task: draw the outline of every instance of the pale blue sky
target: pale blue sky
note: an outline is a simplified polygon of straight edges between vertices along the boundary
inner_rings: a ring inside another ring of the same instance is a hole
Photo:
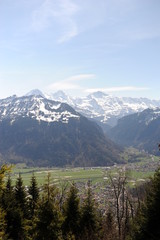
[[[101,90],[117,96],[147,97],[160,100],[160,0],[0,0],[0,99],[15,94],[22,95],[34,88],[38,88],[43,91],[48,92],[54,92],[58,90],[63,90],[72,95],[83,96],[93,91]]]

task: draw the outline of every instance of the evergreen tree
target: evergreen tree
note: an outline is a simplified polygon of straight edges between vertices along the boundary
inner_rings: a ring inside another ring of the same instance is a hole
[[[10,237],[10,234],[13,228],[14,231],[14,220],[11,219],[12,213],[13,212],[14,212],[13,208],[16,208],[15,199],[12,185],[10,175],[9,176],[7,180],[6,185],[6,186],[3,192],[2,197],[2,203],[3,209],[4,209],[6,214],[5,215],[6,227],[5,234]]]
[[[26,202],[26,196],[27,196],[26,194],[25,187],[24,187],[22,178],[20,174],[19,173],[19,177],[17,179],[15,187],[15,197],[17,204],[20,208],[22,211],[25,216],[26,214],[27,209]]]
[[[2,198],[5,184],[4,179],[7,172],[10,171],[10,167],[6,166],[7,165],[2,165],[0,169],[0,240],[3,239],[4,239],[5,235],[6,228],[6,224],[5,217],[6,213],[3,208],[3,205]]]
[[[16,184],[14,189],[15,199],[15,206],[13,203],[12,210],[11,208],[9,219],[13,220],[11,222],[12,229],[11,234],[13,235],[13,239],[21,240],[26,239],[27,239],[28,219],[27,221],[28,214],[27,199],[26,201],[27,196],[21,175],[19,173],[19,177],[17,179]],[[13,230],[16,229],[16,231]]]
[[[4,191],[3,189],[2,200],[2,204],[4,209],[5,209],[13,202],[11,201],[15,201],[13,188],[11,178],[9,174],[6,184]]]
[[[117,229],[114,218],[113,214],[111,210],[110,208],[106,214],[106,216],[104,216],[103,227],[103,239],[106,240],[113,240],[111,239],[117,240],[118,238]]]
[[[4,179],[7,173],[10,171],[11,167],[9,167],[6,165],[2,165],[0,169],[0,194],[2,194],[2,190],[3,190],[5,184]]]
[[[61,233],[61,229],[62,219],[61,215],[57,206],[50,201],[49,202],[46,198],[45,200],[43,199],[39,207],[37,224],[36,227],[36,235],[35,239],[38,240],[60,240],[62,235]]]
[[[34,174],[33,174],[31,179],[29,188],[28,189],[28,195],[29,193],[28,200],[28,215],[27,213],[28,219],[26,223],[27,223],[25,229],[27,233],[28,239],[34,239],[36,225],[37,219],[37,212],[38,208],[39,192],[38,185],[35,177]]]
[[[34,173],[31,179],[31,183],[29,187],[28,191],[30,198],[29,203],[31,215],[32,218],[34,214],[34,213],[39,197],[39,191],[36,179],[34,175]]]
[[[50,174],[48,174],[47,178],[47,182],[44,186],[44,190],[41,201],[40,202],[38,210],[36,228],[36,234],[35,239],[38,240],[61,240],[62,233],[61,229],[62,221],[62,217],[56,197],[57,190],[55,186],[51,185],[51,181]]]
[[[80,202],[78,195],[78,191],[75,185],[76,184],[72,184],[72,185],[68,194],[66,201],[64,205],[64,215],[65,221],[64,219],[63,227],[64,239],[68,239],[65,237],[68,235],[74,236],[76,240],[77,238],[78,240],[80,229],[80,209],[79,200]]]
[[[3,240],[5,236],[6,223],[5,220],[5,214],[4,210],[0,207],[0,240]]]
[[[25,226],[25,222],[22,211],[21,210],[16,204],[14,204],[8,208],[7,209],[6,220],[7,224],[6,233],[8,235],[8,239],[17,240],[22,240],[26,239]]]
[[[155,173],[155,174],[149,185],[148,183],[148,190],[147,188],[146,198],[140,209],[139,209],[134,223],[133,230],[131,234],[131,238],[129,239],[142,240],[154,240],[152,239],[159,240],[160,238],[160,167]]]
[[[81,239],[88,240],[97,240],[102,238],[99,236],[100,230],[100,218],[98,218],[98,214],[96,210],[95,203],[93,199],[93,197],[91,189],[90,183],[88,183],[87,196],[82,207],[81,227]]]

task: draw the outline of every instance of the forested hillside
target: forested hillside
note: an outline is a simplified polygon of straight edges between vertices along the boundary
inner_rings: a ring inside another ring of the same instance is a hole
[[[117,125],[113,128],[108,131],[108,134],[113,141],[127,147],[132,146],[133,146],[141,150],[145,150],[145,151],[150,153],[151,154],[159,155],[158,146],[159,141],[160,137],[160,109],[158,108],[156,109],[147,109],[142,112],[133,114],[120,119]]]

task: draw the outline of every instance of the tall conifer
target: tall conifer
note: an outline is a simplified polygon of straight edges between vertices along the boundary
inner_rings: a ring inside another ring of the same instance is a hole
[[[47,176],[47,181],[45,185],[44,184],[44,189],[41,200],[39,204],[38,212],[37,216],[36,233],[35,239],[38,240],[61,240],[62,234],[61,229],[62,221],[62,217],[59,208],[58,202],[56,198],[57,189],[56,188],[52,183],[51,185],[51,177],[49,173]]]
[[[135,222],[131,236],[131,240],[145,240],[143,239],[151,240],[156,239],[154,240],[159,240],[160,238],[160,167],[155,173],[153,178],[148,186],[146,197],[145,201],[144,202],[139,210],[135,219]]]
[[[31,217],[33,217],[34,213],[39,197],[39,191],[37,182],[35,177],[34,174],[32,176],[30,185],[28,191],[30,197],[29,204],[31,213]]]
[[[26,193],[25,188],[23,184],[23,181],[20,173],[19,176],[17,179],[15,187],[15,197],[17,204],[21,209],[24,215],[26,214],[26,195],[27,197]]]
[[[78,238],[80,234],[80,206],[79,204],[80,200],[78,196],[78,190],[75,185],[74,182],[70,188],[66,201],[64,205],[64,218],[65,218],[63,226],[64,238],[65,240],[65,236],[70,235],[75,237],[75,239],[79,239]]]
[[[100,218],[98,218],[98,212],[96,211],[95,202],[93,198],[92,192],[90,184],[90,182],[88,182],[88,186],[86,199],[85,199],[83,204],[82,207],[81,227],[81,239],[88,240],[96,240],[100,239],[100,236],[98,235],[100,232]]]

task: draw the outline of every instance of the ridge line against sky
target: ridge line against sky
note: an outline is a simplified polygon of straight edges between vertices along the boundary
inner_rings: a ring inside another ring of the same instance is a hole
[[[0,0],[0,7],[0,99],[15,94],[22,95],[28,92],[32,89],[38,88],[44,91],[56,92],[58,90],[63,90],[67,93],[74,96],[83,96],[95,91],[101,91],[113,94],[119,96],[144,97],[155,99],[160,99],[160,82],[159,78],[160,74],[160,1],[142,0],[86,0],[84,1],[78,0]]]

